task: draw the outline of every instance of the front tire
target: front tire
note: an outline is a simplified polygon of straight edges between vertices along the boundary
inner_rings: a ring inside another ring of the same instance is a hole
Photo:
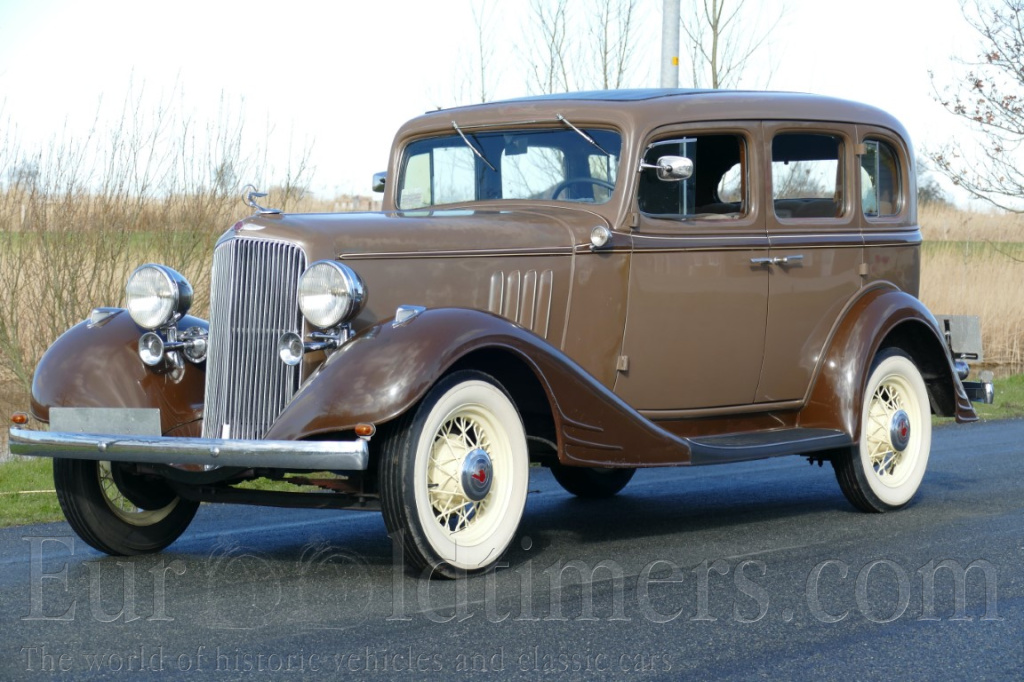
[[[861,419],[859,444],[836,455],[832,461],[839,484],[844,494],[853,505],[862,511],[878,513],[897,509],[906,505],[916,493],[924,476],[930,452],[931,434],[930,404],[926,387],[920,372],[910,358],[899,349],[889,349],[876,356],[865,390]]]
[[[76,533],[93,548],[111,555],[128,556],[158,552],[173,542],[187,529],[200,503],[180,498],[162,481],[148,480],[126,471],[124,465],[103,461],[75,460],[58,458],[53,460],[54,480],[58,501],[68,522]]]
[[[514,404],[499,383],[482,372],[466,370],[453,373],[437,383],[418,406],[396,421],[383,443],[380,467],[380,488],[384,520],[393,541],[401,544],[407,563],[443,577],[454,578],[461,574],[485,571],[496,563],[512,542],[522,517],[528,488],[529,464],[524,426]]]

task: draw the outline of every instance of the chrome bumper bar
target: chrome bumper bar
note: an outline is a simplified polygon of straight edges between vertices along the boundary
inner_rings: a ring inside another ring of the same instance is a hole
[[[41,457],[162,464],[190,464],[297,470],[366,470],[369,462],[368,442],[361,439],[350,441],[284,441],[208,439],[36,431],[11,426],[9,434],[9,447],[12,454]]]

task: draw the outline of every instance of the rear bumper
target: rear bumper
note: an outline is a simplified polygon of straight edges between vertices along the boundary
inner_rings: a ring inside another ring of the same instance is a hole
[[[8,435],[11,454],[41,457],[162,464],[195,464],[209,466],[236,466],[248,468],[276,468],[292,470],[366,470],[369,462],[368,442],[361,439],[350,441],[277,441],[214,439],[37,431],[12,427]]]
[[[992,381],[963,381],[962,383],[965,391],[971,402],[990,404],[994,403],[994,387]]]

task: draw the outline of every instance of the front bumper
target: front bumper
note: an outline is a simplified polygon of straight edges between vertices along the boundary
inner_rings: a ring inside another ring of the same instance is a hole
[[[12,454],[41,457],[162,464],[194,464],[210,466],[235,466],[249,468],[277,468],[291,470],[367,470],[369,460],[368,442],[361,439],[350,441],[278,441],[214,439],[40,431],[11,427],[9,433],[9,446]]]

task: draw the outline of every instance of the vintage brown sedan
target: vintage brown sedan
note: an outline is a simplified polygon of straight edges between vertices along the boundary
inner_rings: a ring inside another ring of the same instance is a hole
[[[831,462],[844,495],[860,510],[882,513],[910,503],[921,483],[929,457],[932,414],[977,419],[961,380],[967,369],[952,354],[935,319],[918,299],[921,233],[917,222],[914,156],[905,129],[889,115],[869,106],[811,95],[755,92],[635,90],[545,96],[432,112],[408,122],[396,136],[388,171],[374,179],[384,193],[381,213],[294,216],[261,207],[227,231],[215,245],[209,322],[188,315],[192,287],[169,266],[144,264],[127,281],[126,309],[102,308],[54,342],[35,374],[31,413],[50,430],[11,429],[12,452],[54,458],[55,485],[67,519],[84,541],[111,555],[159,551],[184,532],[201,501],[382,510],[391,537],[413,565],[446,577],[491,568],[514,539],[524,510],[531,462],[550,467],[562,487],[579,496],[601,498],[621,491],[638,467],[707,465],[790,455]],[[295,483],[295,493],[235,487],[259,476]]]

